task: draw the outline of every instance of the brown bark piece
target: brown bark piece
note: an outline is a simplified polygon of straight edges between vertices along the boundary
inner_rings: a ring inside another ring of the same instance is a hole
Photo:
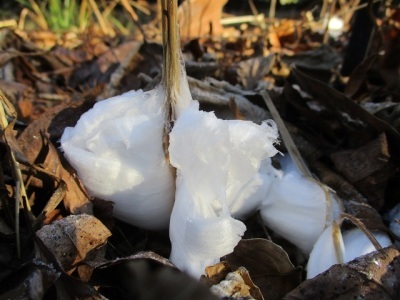
[[[378,299],[382,300],[387,299],[399,299],[400,293],[400,251],[394,247],[388,247],[381,251],[377,251],[360,257],[344,265],[334,265],[330,269],[311,279],[304,282],[291,292],[285,296],[285,300],[318,299]]]
[[[364,196],[360,194],[356,188],[342,177],[328,168],[320,162],[313,162],[313,170],[321,181],[322,182],[332,188],[342,200],[346,212],[361,220],[369,230],[374,231],[374,230],[387,231],[387,227],[385,226],[379,213],[370,205],[368,203]]]
[[[227,0],[187,0],[181,4],[178,9],[178,16],[182,38],[189,38],[199,37],[211,34],[217,36],[221,34],[223,30],[221,23],[222,11],[223,6],[227,3]]]
[[[388,164],[390,157],[386,136],[383,132],[379,137],[364,146],[354,150],[348,150],[334,153],[330,156],[335,165],[336,170],[340,172],[352,183],[359,181],[376,172],[383,169]]]
[[[387,179],[393,175],[397,168],[390,161],[391,156],[389,150],[386,134],[382,133],[378,138],[357,149],[338,152],[331,155],[331,158],[335,165],[336,170],[343,174],[349,182],[353,184],[359,191],[367,197],[369,204],[370,204],[377,209],[380,209],[384,203],[384,195],[387,182]]]

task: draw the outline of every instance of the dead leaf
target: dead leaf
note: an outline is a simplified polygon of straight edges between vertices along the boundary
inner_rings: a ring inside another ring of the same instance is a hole
[[[275,56],[276,55],[272,54],[266,57],[261,56],[248,59],[242,61],[237,64],[235,68],[237,73],[238,81],[241,83],[245,90],[252,90],[252,91],[266,88],[267,83],[264,80],[265,76],[270,72],[275,62]]]
[[[389,299],[399,299],[400,295],[400,254],[399,250],[392,246],[360,257],[350,262],[343,265],[335,265],[323,273],[311,279],[304,282],[291,292],[284,297],[285,300],[318,299],[362,299],[371,300],[380,299],[384,300]]]
[[[378,138],[357,149],[351,150],[346,150],[334,153],[330,156],[335,166],[335,169],[345,176],[346,179],[358,189],[366,197],[371,205],[379,211],[384,205],[384,197],[387,180],[395,173],[397,168],[392,159],[390,161],[391,156],[387,142],[386,136],[383,132]]]
[[[212,266],[208,266],[205,271],[207,276],[201,276],[201,281],[208,285],[213,293],[219,296],[220,298],[227,297],[234,299],[239,298],[262,300],[264,299],[259,288],[254,284],[247,270],[243,267],[239,267],[236,271],[232,272],[231,268],[227,262],[223,261]]]
[[[389,145],[395,150],[400,150],[400,134],[388,124],[370,114],[360,106],[343,94],[320,81],[307,76],[295,68],[292,71],[295,80],[302,90],[311,96],[315,101],[320,102],[322,111],[309,112],[315,118],[319,118],[320,124],[327,122],[327,118],[325,114],[329,114],[335,121],[341,123],[336,125],[341,127],[334,130],[341,131],[348,139],[349,147],[359,147],[377,137],[381,132],[385,132],[388,138]],[[308,98],[308,105],[312,105],[311,104]],[[291,104],[296,104],[291,99]],[[343,136],[339,138],[343,139]]]
[[[205,110],[213,110],[219,118],[226,119],[234,119],[235,117],[234,113],[228,108],[230,100],[233,98],[237,107],[246,120],[250,120],[256,123],[260,123],[266,119],[270,119],[270,115],[266,110],[250,101],[245,97],[249,97],[253,94],[250,92],[246,92],[232,85],[225,81],[221,81],[211,78],[207,78],[202,81],[189,77],[188,78],[189,84],[192,96],[199,101]]]
[[[148,252],[143,252],[138,254],[108,262],[100,266],[96,267],[90,280],[93,285],[97,286],[100,293],[109,299],[143,299],[176,300],[182,299],[205,300],[215,300],[220,299],[209,291],[208,287],[174,268],[168,260],[154,253]]]
[[[223,30],[221,23],[222,11],[223,6],[229,1],[226,0],[185,0],[178,8],[178,19],[180,26],[181,38],[188,39],[210,35],[217,36],[221,34]]]
[[[36,232],[36,234],[54,255],[62,268],[66,271],[71,270],[75,265],[83,260],[88,254],[90,252],[105,244],[108,237],[112,235],[107,228],[98,220],[93,216],[81,214],[83,215],[72,215],[56,221],[50,225],[45,225],[43,228]]]
[[[64,203],[67,209],[73,213],[92,213],[92,209],[87,195],[83,188],[74,176],[72,172],[67,171],[63,164],[58,152],[54,146],[42,133],[51,132],[49,139],[56,141],[60,138],[65,126],[74,124],[81,115],[76,112],[80,109],[74,109],[74,106],[85,109],[92,106],[89,100],[83,105],[64,103],[49,109],[36,120],[31,123],[22,133],[18,139],[18,143],[22,152],[30,163],[39,164],[52,175],[64,181],[67,186]],[[40,177],[31,183],[35,185],[40,188],[46,187],[42,180],[48,180],[48,178]],[[67,119],[59,117],[60,113],[70,109],[71,114],[68,115]],[[70,166],[65,162],[66,166]]]
[[[210,286],[220,283],[226,276],[226,275],[232,271],[229,265],[225,260],[214,265],[206,267],[205,272],[206,275],[201,276],[201,281]]]
[[[123,43],[103,53],[97,58],[93,60],[83,64],[79,67],[74,70],[69,81],[69,86],[76,88],[80,86],[84,83],[88,86],[93,88],[100,83],[104,83],[109,82],[111,76],[121,62],[128,56],[131,51],[137,47],[138,43],[137,41],[131,41],[129,42]]]
[[[221,259],[228,262],[232,269],[235,270],[241,266],[247,269],[254,283],[260,290],[265,299],[281,299],[287,293],[296,287],[301,282],[302,270],[293,266],[286,252],[279,246],[268,240],[260,239],[252,239],[248,240],[241,240],[232,253]]]
[[[21,83],[0,80],[0,88],[5,94],[13,105],[17,108],[17,112],[20,119],[25,121],[29,121],[29,119],[32,113],[32,103],[34,94],[33,93],[33,89]]]
[[[334,190],[342,201],[346,212],[360,220],[370,231],[381,231],[386,232],[387,228],[383,223],[381,215],[371,206],[368,203],[364,196],[358,191],[347,181],[338,174],[328,168],[321,162],[316,161],[312,163],[313,170],[321,181],[322,182]]]
[[[301,52],[290,56],[289,55],[285,55],[281,58],[284,63],[288,65],[295,65],[296,68],[301,71],[305,74],[309,76],[329,84],[334,70],[338,70],[342,61],[340,53],[331,47],[325,44],[320,47],[306,51]]]
[[[36,261],[18,270],[17,272],[19,276],[2,281],[2,287],[7,288],[6,292],[0,287],[0,299],[43,299],[46,292],[51,285],[54,284],[59,277],[59,275],[53,267],[42,262]]]

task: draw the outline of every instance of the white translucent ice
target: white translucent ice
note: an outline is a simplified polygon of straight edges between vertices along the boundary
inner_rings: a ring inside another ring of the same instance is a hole
[[[277,131],[273,124],[265,122],[261,126],[248,121],[234,121],[220,120],[212,113],[199,110],[197,101],[193,101],[190,107],[184,110],[176,122],[170,136],[170,145],[169,150],[171,163],[177,170],[176,196],[170,224],[170,237],[172,244],[171,261],[181,269],[198,278],[204,271],[205,267],[217,262],[221,256],[231,253],[245,231],[245,224],[231,217],[230,206],[239,215],[255,210],[262,198],[257,192],[263,181],[258,173],[261,162],[266,160],[277,152],[273,145],[277,137]]]
[[[341,263],[336,254],[334,246],[334,238],[332,226],[328,226],[320,237],[311,252],[307,266],[307,279],[312,278],[328,269],[335,264]],[[337,236],[337,241],[340,245],[339,249],[340,255],[343,259],[343,263],[346,263],[360,256],[376,251],[376,249],[366,235],[358,228],[354,228],[345,232],[342,236],[341,232]],[[380,232],[373,232],[373,235],[382,247],[386,247],[392,244],[387,234]]]
[[[275,177],[270,176],[271,186],[265,200],[261,205],[260,212],[264,223],[269,228],[295,245],[307,254],[311,252],[313,246],[325,228],[327,215],[327,203],[324,190],[314,181],[302,176],[295,166],[292,160],[288,156],[281,160],[282,171],[270,171]]]
[[[354,228],[345,232],[343,235],[343,238],[345,246],[345,251],[344,262],[348,262],[360,256],[376,251],[375,247],[373,245],[366,235],[358,228]],[[373,232],[374,237],[383,248],[392,245],[391,241],[387,234],[380,232]]]
[[[339,257],[342,257],[344,259],[345,248],[342,234],[338,231],[336,244],[337,242],[338,248],[335,248],[333,228],[333,225],[329,225],[324,231],[319,238],[315,244],[311,253],[309,259],[307,266],[307,279],[312,278],[322,272],[328,269],[333,265],[339,263]]]
[[[138,91],[133,91],[99,102],[90,110],[82,115],[75,127],[66,129],[61,139],[61,146],[68,160],[77,171],[80,178],[90,194],[108,200],[115,201],[114,215],[118,218],[129,223],[148,229],[159,229],[168,228],[170,215],[174,201],[175,186],[174,177],[170,167],[166,160],[162,145],[162,137],[165,123],[164,96],[163,90],[160,86],[148,92]]]

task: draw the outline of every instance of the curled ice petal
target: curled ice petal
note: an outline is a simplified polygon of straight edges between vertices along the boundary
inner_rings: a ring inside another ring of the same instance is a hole
[[[231,217],[231,210],[235,211],[238,215],[247,214],[256,210],[262,198],[257,192],[262,186],[262,178],[258,173],[262,161],[266,159],[267,165],[270,156],[274,155],[277,151],[273,146],[277,136],[276,129],[264,125],[260,126],[251,122],[241,121],[230,121],[217,119],[213,113],[199,111],[197,100],[193,102],[190,107],[183,111],[177,121],[170,135],[170,143],[169,150],[171,164],[177,168],[177,178],[175,204],[172,213],[170,227],[170,237],[172,244],[171,261],[181,269],[198,278],[203,273],[206,266],[216,263],[221,256],[231,253],[245,231],[245,227],[243,223]]]
[[[360,256],[376,251],[375,248],[367,236],[358,228],[354,228],[346,231],[342,234],[339,227],[335,233],[334,228],[335,224],[327,227],[314,246],[309,258],[307,266],[307,279],[312,278],[330,268],[332,265],[340,263],[346,263]],[[386,233],[380,232],[373,232],[372,234],[381,246],[386,247],[392,244],[390,239]],[[335,249],[335,241],[340,246]],[[341,257],[342,261],[338,258]]]
[[[301,175],[288,156],[282,160],[282,173],[275,172],[275,179],[272,183],[265,200],[262,204],[260,210],[261,215],[264,222],[268,227],[301,249],[304,253],[310,253],[315,243],[324,230],[326,225],[327,207],[325,192],[316,182]]]
[[[174,199],[174,178],[169,165],[165,158],[162,143],[165,115],[163,103],[164,95],[163,88],[159,87],[149,92],[133,91],[99,102],[90,110],[82,115],[75,127],[66,129],[61,139],[61,146],[67,158],[75,169],[86,188],[91,195],[108,200],[114,201],[114,215],[118,218],[129,223],[148,229],[159,229],[168,228],[170,215]]]

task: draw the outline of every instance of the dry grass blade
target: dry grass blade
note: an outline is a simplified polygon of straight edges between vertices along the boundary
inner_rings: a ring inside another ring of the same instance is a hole
[[[40,215],[35,221],[32,225],[33,228],[36,228],[41,225],[40,223],[42,222],[44,218],[48,217],[49,214],[54,211],[64,198],[67,190],[67,187],[64,181],[60,180],[59,184],[57,188],[43,209]]]
[[[29,0],[29,2],[35,14],[36,15],[32,15],[32,17],[43,30],[48,30],[49,28],[48,24],[38,4],[33,0]]]
[[[4,134],[7,127],[11,125],[7,122],[6,111],[3,106],[8,106],[9,102],[1,90],[0,91],[0,115],[1,135],[4,135],[5,140],[9,155],[10,162],[11,162],[14,179],[16,183],[15,200],[15,230],[16,236],[17,254],[19,259],[21,256],[20,234],[19,213],[19,208],[23,206],[24,199],[26,200],[28,199],[19,163],[17,161],[13,152],[7,143],[7,140]],[[30,218],[34,218],[29,205],[27,207]]]
[[[130,4],[127,0],[121,0],[121,3],[125,9],[131,16],[136,26],[138,27],[140,31],[143,36],[144,40],[146,40],[146,36],[144,31],[141,27],[139,21],[139,19],[137,15]]]
[[[104,34],[114,37],[115,36],[115,32],[108,23],[106,19],[103,16],[94,0],[88,0],[91,7],[99,23],[100,27]]]
[[[0,21],[0,28],[4,28],[8,27],[15,28],[17,27],[17,23],[16,20],[10,19],[6,20],[4,20]]]
[[[151,11],[146,7],[140,4],[135,1],[129,1],[130,5],[134,7],[142,12],[147,15],[150,15],[151,13]]]

